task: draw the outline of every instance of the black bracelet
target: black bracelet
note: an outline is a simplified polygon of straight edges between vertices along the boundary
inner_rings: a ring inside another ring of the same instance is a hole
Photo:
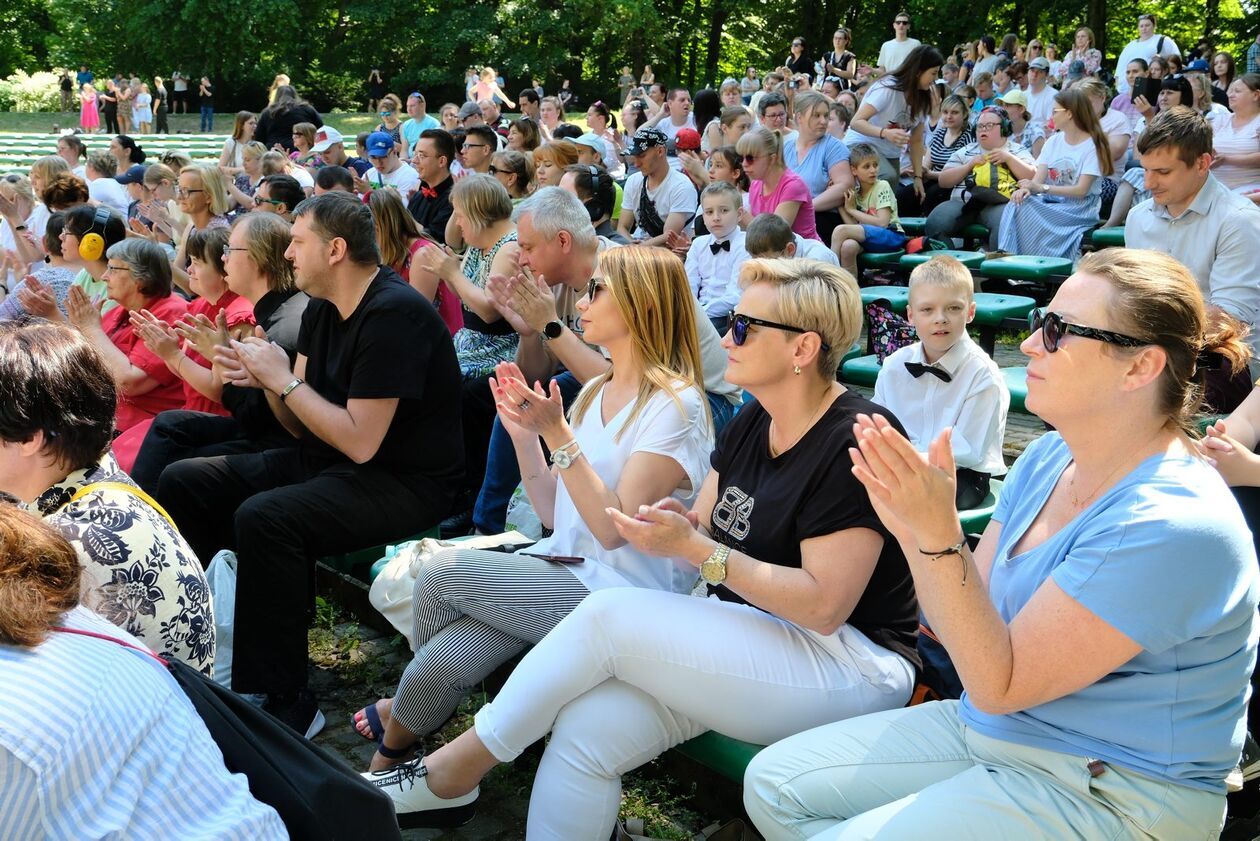
[[[943,550],[935,551],[929,551],[919,548],[920,554],[925,556],[934,561],[946,556],[955,555],[959,556],[963,566],[963,570],[962,585],[965,586],[967,578],[967,561],[963,553],[963,549],[967,547],[965,535],[961,542]]]

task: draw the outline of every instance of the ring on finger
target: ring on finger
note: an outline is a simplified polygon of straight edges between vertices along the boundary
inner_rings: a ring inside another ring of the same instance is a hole
[[[530,406],[530,402],[527,400],[523,400],[519,405],[519,409],[523,411],[528,409]]]

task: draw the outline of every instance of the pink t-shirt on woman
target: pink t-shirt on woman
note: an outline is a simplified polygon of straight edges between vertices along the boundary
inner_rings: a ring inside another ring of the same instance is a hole
[[[768,195],[764,195],[765,187],[764,182],[757,180],[752,181],[749,192],[749,211],[754,217],[762,213],[773,213],[782,202],[801,202],[792,228],[793,232],[804,238],[820,240],[817,232],[811,192],[806,184],[796,173],[789,169],[785,169],[774,191]]]

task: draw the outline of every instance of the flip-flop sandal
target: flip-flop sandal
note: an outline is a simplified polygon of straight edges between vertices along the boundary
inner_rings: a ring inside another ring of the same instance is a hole
[[[398,749],[390,748],[385,745],[382,738],[377,744],[377,750],[381,756],[391,760],[402,760],[407,758],[413,752],[417,750],[421,747],[421,740],[417,740],[407,747]]]
[[[351,724],[356,734],[368,741],[380,743],[383,737],[385,729],[378,712],[376,703],[372,703],[362,709],[352,716]],[[370,735],[364,735],[358,726],[361,720],[359,716],[360,712],[369,725]]]

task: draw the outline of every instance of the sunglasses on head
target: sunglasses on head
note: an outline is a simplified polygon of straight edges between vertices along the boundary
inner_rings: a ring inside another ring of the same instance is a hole
[[[1063,337],[1069,334],[1123,347],[1141,347],[1151,343],[1130,336],[1102,329],[1087,327],[1066,322],[1059,314],[1042,309],[1034,309],[1029,316],[1029,324],[1030,332],[1035,332],[1040,328],[1042,335],[1042,343],[1048,353],[1056,352]]]
[[[767,327],[802,334],[809,333],[814,331],[766,320],[760,319],[733,311],[729,315],[730,332],[735,346],[742,346],[747,339],[749,327],[754,326]],[[824,341],[820,344],[822,349],[825,353],[831,349],[829,344]]]

